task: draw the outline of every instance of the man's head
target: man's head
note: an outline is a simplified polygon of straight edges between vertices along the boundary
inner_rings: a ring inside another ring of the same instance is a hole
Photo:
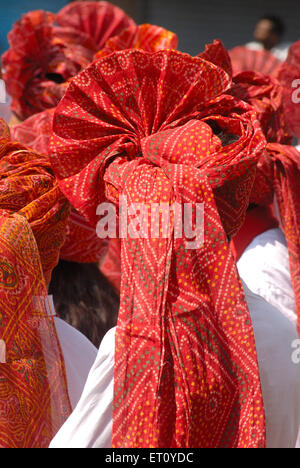
[[[271,15],[265,15],[258,21],[255,27],[254,32],[254,36],[255,40],[263,44],[264,48],[267,50],[271,49],[279,43],[285,31],[285,26],[283,22],[279,17]]]

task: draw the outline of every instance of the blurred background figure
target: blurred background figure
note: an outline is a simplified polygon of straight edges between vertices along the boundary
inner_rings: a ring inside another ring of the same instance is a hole
[[[9,95],[7,93],[5,84],[2,78],[1,63],[0,66],[0,118],[4,119],[8,124],[12,116],[12,112],[10,108],[11,99]]]
[[[247,44],[246,43],[246,47],[252,50],[266,50],[270,52],[277,58],[281,61],[285,60],[287,56],[290,43],[281,42],[286,30],[285,25],[283,21],[279,16],[271,15],[264,15],[256,24],[253,35],[254,41]]]

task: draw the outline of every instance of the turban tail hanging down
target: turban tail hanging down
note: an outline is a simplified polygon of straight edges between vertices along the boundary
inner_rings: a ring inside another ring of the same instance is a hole
[[[1,120],[0,149],[0,292],[0,323],[1,339],[5,344],[5,352],[0,365],[0,404],[1,408],[0,429],[0,446],[11,448],[48,447],[49,443],[71,412],[63,359],[53,320],[49,314],[46,300],[47,292],[45,277],[49,281],[52,268],[57,264],[59,249],[64,241],[66,220],[69,212],[68,204],[59,189],[49,166],[45,159],[17,143],[11,142],[7,126]]]
[[[74,79],[55,113],[50,147],[52,164],[62,190],[79,212],[95,225],[97,221],[96,210],[99,203],[109,200],[118,205],[122,195],[129,203],[141,203],[148,209],[154,203],[204,203],[204,246],[195,250],[187,249],[186,238],[174,238],[174,218],[170,222],[171,237],[122,239],[122,269],[121,300],[115,350],[113,445],[119,447],[255,447],[265,445],[264,411],[252,325],[241,284],[227,240],[242,225],[255,175],[256,164],[266,144],[255,115],[247,104],[224,94],[231,86],[231,79],[224,70],[204,60],[173,51],[163,51],[152,54],[136,50],[115,53],[94,63]],[[225,147],[212,128],[219,134],[235,136],[235,142]]]

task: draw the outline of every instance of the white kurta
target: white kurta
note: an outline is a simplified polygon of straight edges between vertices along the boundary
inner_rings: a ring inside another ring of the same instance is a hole
[[[270,53],[275,56],[278,60],[282,61],[282,62],[286,60],[291,43],[281,43],[276,46],[270,50]],[[262,44],[258,42],[254,41],[247,44],[246,43],[246,47],[252,50],[264,50],[264,48]]]
[[[248,288],[244,286],[247,301],[253,323],[257,347],[260,375],[266,412],[267,442],[267,447],[295,447],[300,419],[300,363],[298,366],[292,362],[292,343],[297,337],[295,327],[279,312],[260,297],[250,292]],[[106,448],[111,447],[112,431],[112,415],[115,329],[111,329],[105,336],[100,347],[97,358],[91,370],[81,398],[76,408],[51,443],[50,448]]]
[[[261,296],[268,302],[274,306],[296,326],[297,320],[296,307],[294,293],[291,282],[289,262],[289,256],[285,236],[280,228],[269,230],[258,236],[251,242],[244,252],[237,264],[240,276],[252,292]]]
[[[12,116],[12,112],[10,108],[11,101],[11,97],[6,93],[6,89],[4,81],[0,78],[0,118],[4,119],[8,125]]]
[[[80,398],[85,385],[90,370],[96,359],[98,350],[83,334],[76,329],[57,317],[54,317],[54,320],[59,341],[61,346],[62,352],[64,358],[66,371],[68,390],[71,403],[73,409],[75,408]],[[49,313],[55,315],[54,307],[52,297],[48,296],[48,303],[51,309]]]

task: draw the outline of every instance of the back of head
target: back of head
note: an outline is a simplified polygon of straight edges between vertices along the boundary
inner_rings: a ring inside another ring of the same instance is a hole
[[[119,297],[114,288],[103,274],[99,270],[98,264],[90,263],[78,263],[61,260],[53,272],[51,282],[49,286],[49,294],[53,295],[54,302],[56,313],[63,319],[80,331],[92,341],[94,345],[98,348],[106,332],[117,324],[117,320],[119,305]]]

